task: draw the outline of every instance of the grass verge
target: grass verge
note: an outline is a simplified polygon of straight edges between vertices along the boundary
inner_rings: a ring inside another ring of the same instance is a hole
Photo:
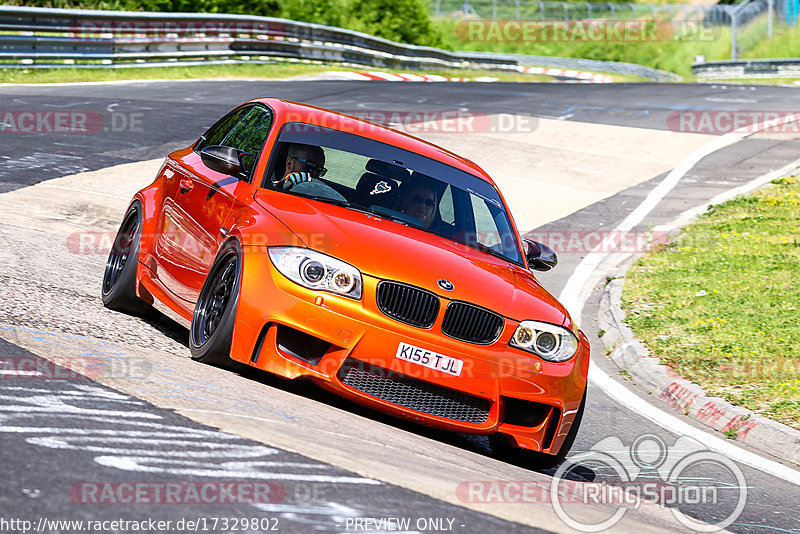
[[[800,310],[800,179],[794,176],[780,179],[753,194],[735,199],[712,208],[667,245],[642,257],[634,265],[627,276],[623,297],[627,320],[636,334],[661,361],[682,376],[700,385],[710,393],[800,430],[800,335],[797,324]]]
[[[434,21],[436,29],[441,33],[445,46],[451,49],[552,56],[634,63],[676,73],[688,79],[692,79],[691,66],[696,56],[704,56],[706,61],[729,60],[731,56],[731,32],[729,27],[714,27],[701,31],[689,24],[671,39],[657,42],[639,41],[618,42],[608,41],[552,41],[493,40],[466,39],[469,35],[464,26],[465,22],[453,19],[439,18]],[[745,59],[762,58],[800,57],[800,28],[782,26],[776,22],[772,38],[767,38],[767,19],[765,14],[740,31],[737,38],[741,57]],[[682,27],[676,25],[676,32]]]
[[[0,69],[0,83],[50,83],[131,80],[176,79],[284,79],[341,70],[350,71],[377,70],[385,72],[417,72],[387,69],[374,69],[364,66],[352,66],[278,62],[261,64],[238,64],[158,67],[104,68],[18,68]],[[485,77],[511,82],[546,82],[554,80],[551,76],[490,70],[452,70],[421,71],[417,74],[433,74],[450,77],[463,77],[472,80]],[[637,77],[613,75],[616,81],[639,81]]]
[[[709,79],[699,79],[698,82],[708,84],[726,84],[724,83],[743,85],[775,85],[796,87],[800,86],[800,77],[796,78],[731,78]]]

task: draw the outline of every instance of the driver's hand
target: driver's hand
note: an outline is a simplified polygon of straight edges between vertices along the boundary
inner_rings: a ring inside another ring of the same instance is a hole
[[[306,182],[312,180],[311,176],[305,172],[295,172],[287,175],[284,180],[283,188],[287,190],[300,183]]]

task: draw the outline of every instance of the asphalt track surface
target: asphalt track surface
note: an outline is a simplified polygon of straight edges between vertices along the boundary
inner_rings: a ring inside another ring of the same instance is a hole
[[[0,193],[69,174],[158,157],[192,142],[203,130],[233,106],[256,96],[284,97],[338,110],[369,109],[422,110],[464,108],[479,112],[525,114],[529,116],[665,130],[675,110],[718,111],[736,109],[790,112],[800,104],[800,92],[791,88],[735,86],[634,84],[608,85],[526,84],[409,84],[370,82],[253,82],[215,81],[81,86],[0,87],[1,111],[85,109],[103,115],[107,130],[91,135],[45,133],[2,136],[0,147]],[[251,468],[309,474],[308,480],[290,478],[283,482],[283,499],[259,508],[260,517],[278,517],[282,532],[347,531],[345,520],[360,517],[454,518],[454,532],[529,531],[533,529],[430,498],[389,484],[371,484],[368,478],[194,423],[186,418],[99,385],[81,376],[73,380],[3,379],[0,410],[3,430],[0,458],[5,485],[0,500],[3,517],[91,519],[153,517],[175,520],[210,516],[208,505],[144,507],[115,505],[91,506],[77,502],[69,488],[86,481],[127,481],[131,476],[116,469],[111,459],[103,465],[92,459],[90,438],[102,440],[102,429],[118,433],[157,422],[175,449],[161,441],[141,442],[142,449],[160,449],[166,459],[188,452],[235,447],[238,455],[251,454]],[[673,220],[679,213],[799,157],[797,136],[754,136],[702,159],[641,225],[643,229]],[[747,484],[747,506],[729,530],[737,532],[800,531],[800,488],[749,467],[741,467]],[[626,409],[600,391],[590,387],[588,408],[572,454],[580,454],[605,438],[616,437],[627,446],[645,434],[655,435],[669,446],[679,437]],[[663,177],[654,178],[547,225],[536,231],[613,229]],[[442,434],[377,415],[313,390],[278,384],[290,391],[423,436],[431,441],[431,451],[451,444],[483,455],[489,452],[480,440]],[[562,254],[560,268],[540,276],[544,285],[557,295],[583,254]],[[595,297],[587,302],[582,323],[593,344],[594,361],[616,375],[601,357],[603,350],[592,327]],[[198,470],[170,476],[142,471],[136,480],[161,483],[209,480]],[[715,506],[699,506],[688,513],[709,523],[724,517],[731,505],[726,502]],[[213,516],[251,517],[254,510],[250,505],[215,505]],[[4,357],[37,358],[25,350],[3,340],[1,348]],[[600,481],[607,475],[601,470],[588,468],[577,476]],[[162,328],[171,339],[179,339],[185,332],[165,321]],[[640,477],[658,480],[657,472],[645,470]],[[58,318],[53,318],[53,329],[42,337],[58,333]],[[322,493],[321,498],[309,499],[316,486]],[[109,410],[133,415],[107,417]],[[651,397],[652,404],[667,407]]]

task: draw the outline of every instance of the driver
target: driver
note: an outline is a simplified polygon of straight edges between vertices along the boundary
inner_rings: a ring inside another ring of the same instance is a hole
[[[425,183],[417,183],[402,194],[399,203],[400,211],[417,219],[421,222],[423,228],[428,228],[433,221],[438,201],[435,190]]]
[[[300,183],[324,176],[327,171],[324,166],[325,160],[325,155],[323,149],[319,146],[296,143],[291,143],[288,149],[283,178],[279,180],[284,182],[283,186],[286,190]]]

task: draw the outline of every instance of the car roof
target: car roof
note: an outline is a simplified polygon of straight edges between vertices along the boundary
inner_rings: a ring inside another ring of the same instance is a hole
[[[474,175],[488,182],[496,187],[495,183],[483,169],[473,162],[441,147],[405,133],[385,127],[375,123],[330,110],[310,105],[277,98],[260,98],[252,101],[263,103],[273,108],[281,108],[288,122],[299,122],[319,125],[342,131],[353,132],[366,137],[402,148],[439,161]]]

